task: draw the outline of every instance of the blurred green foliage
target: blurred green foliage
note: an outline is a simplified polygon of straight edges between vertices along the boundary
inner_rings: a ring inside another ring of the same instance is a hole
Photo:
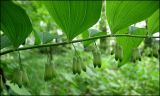
[[[114,56],[109,55],[105,54],[102,54],[102,67],[100,68],[95,68],[93,67],[92,54],[89,52],[80,52],[83,56],[83,58],[87,58],[86,62],[83,62],[86,64],[87,68],[87,72],[83,72],[82,71],[80,75],[74,75],[72,72],[72,59],[74,55],[74,51],[72,50],[67,50],[67,52],[63,52],[55,54],[53,54],[53,60],[52,62],[54,65],[56,73],[56,77],[51,80],[52,81],[45,82],[43,78],[44,78],[44,70],[45,64],[47,61],[47,56],[48,55],[37,52],[39,50],[30,50],[26,51],[22,51],[21,53],[22,63],[28,74],[30,80],[30,84],[27,88],[27,86],[23,86],[23,88],[19,89],[17,85],[12,84],[13,88],[13,90],[19,94],[24,94],[40,95],[44,94],[47,95],[51,94],[58,95],[94,95],[107,95],[105,94],[112,95],[120,94],[129,95],[146,95],[144,94],[158,95],[159,93],[159,69],[158,60],[154,57],[150,58],[146,56],[142,57],[142,62],[138,61],[137,63],[129,63],[125,65],[118,69],[116,63],[118,63],[114,60]],[[18,67],[18,58],[15,57],[19,54],[15,52],[13,53],[5,55],[7,56],[2,56],[1,59],[2,63],[1,66],[4,70],[6,76],[9,81],[12,79],[12,75],[14,68]]]
[[[22,95],[159,95],[159,62],[157,58],[153,57],[149,57],[143,53],[142,57],[142,61],[138,61],[135,63],[128,63],[124,65],[120,68],[117,67],[117,61],[115,61],[114,56],[109,54],[111,48],[107,43],[107,48],[106,50],[103,49],[101,57],[102,57],[102,64],[101,68],[94,68],[93,63],[93,57],[91,52],[83,51],[82,44],[79,43],[75,44],[77,49],[80,53],[81,57],[87,60],[82,62],[87,66],[87,72],[81,72],[80,76],[79,74],[74,75],[72,71],[72,60],[74,55],[74,51],[71,45],[66,45],[58,46],[53,48],[53,58],[52,62],[55,68],[56,76],[51,80],[46,82],[44,79],[45,65],[47,62],[47,54],[45,54],[49,51],[45,48],[43,48],[21,51],[21,55],[22,63],[28,75],[30,82],[29,86],[23,86],[20,88],[15,84],[11,83],[12,77],[13,72],[15,68],[19,67],[18,52],[9,53],[1,56],[1,62],[0,66],[3,70],[7,79],[7,83],[15,93]],[[26,9],[29,16],[33,22],[32,23],[34,27],[34,31],[39,32],[48,32],[56,36],[57,36],[59,29],[42,4],[38,4],[33,1],[32,2],[26,1],[13,1],[18,4],[25,9]],[[25,46],[30,45],[31,42],[34,42],[34,33],[28,38],[31,41],[26,42]],[[57,42],[66,41],[66,36],[62,35],[58,38]],[[109,44],[109,38],[106,39]],[[53,44],[57,41],[52,41]],[[149,53],[149,50],[144,53]],[[7,96],[7,92],[3,92],[6,94]]]

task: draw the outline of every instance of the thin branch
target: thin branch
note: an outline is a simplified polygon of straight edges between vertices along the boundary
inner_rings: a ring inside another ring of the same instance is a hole
[[[85,39],[76,40],[67,42],[57,43],[53,44],[49,44],[35,45],[27,47],[25,47],[14,49],[10,49],[3,52],[0,52],[0,55],[2,55],[16,51],[24,50],[38,48],[45,47],[56,46],[69,44],[74,43],[87,41],[101,38],[112,37],[128,37],[141,38],[145,38],[149,36],[138,35],[134,35],[124,34],[118,34],[116,35],[106,35],[102,36],[92,37]],[[153,38],[160,38],[159,36],[153,36],[155,37],[150,37]]]

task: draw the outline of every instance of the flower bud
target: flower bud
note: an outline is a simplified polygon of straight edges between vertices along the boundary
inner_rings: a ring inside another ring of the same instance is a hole
[[[109,54],[113,55],[115,52],[115,48],[116,50],[115,46],[117,45],[113,44],[112,45],[111,53]]]
[[[158,54],[159,46],[159,45],[155,43],[154,43],[152,47],[152,53],[154,57],[158,58],[159,52]],[[155,42],[155,41],[154,40],[154,42]]]
[[[101,53],[99,52],[97,52],[97,61],[98,59],[97,64],[100,69],[101,65]]]
[[[93,61],[94,69],[97,65],[97,59],[96,55],[97,55],[95,51],[92,51],[93,57]]]
[[[115,52],[115,60],[119,60],[121,62],[123,58],[123,50],[122,46],[116,45]]]
[[[149,57],[153,56],[152,55],[152,49],[148,47],[147,49],[146,47],[144,54]]]
[[[51,80],[53,77],[53,68],[52,64],[45,64],[45,71],[44,76],[44,80],[47,81]]]
[[[133,62],[137,62],[135,61],[137,60],[141,61],[141,54],[138,48],[134,48],[133,51],[132,58]]]
[[[152,53],[155,58],[158,58],[158,51],[156,50],[151,51],[154,53]]]
[[[98,66],[100,69],[101,65],[101,53],[97,51],[99,50],[96,49],[92,51],[93,57],[93,63],[94,67]]]
[[[86,58],[83,58],[83,62],[81,59],[81,67],[84,72],[86,72],[86,68],[85,64]]]
[[[110,54],[113,55],[114,53],[114,49],[112,49]]]
[[[76,52],[73,58],[73,68],[72,66],[73,70],[73,73],[76,74],[76,73],[79,74],[81,73],[81,69],[84,71],[86,71],[86,66],[85,66],[83,61],[82,63],[82,59]]]
[[[76,67],[77,61],[76,55],[74,58],[73,56],[73,63],[71,64],[73,64],[72,68],[73,72],[74,75],[75,73],[76,75],[77,71]]]
[[[77,61],[76,68],[77,73],[80,74],[81,72],[81,66],[82,62],[80,58],[77,57]]]
[[[149,38],[145,38],[144,42],[145,46],[145,48],[150,47],[152,46],[152,42],[153,42],[152,38],[148,37]]]

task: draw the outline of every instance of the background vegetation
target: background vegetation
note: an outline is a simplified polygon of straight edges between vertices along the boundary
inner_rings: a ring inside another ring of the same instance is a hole
[[[72,73],[72,60],[75,55],[75,51],[72,44],[56,46],[51,47],[52,51],[53,60],[51,61],[54,67],[55,76],[51,80],[47,81],[44,80],[45,68],[45,64],[48,63],[48,54],[51,50],[48,48],[40,48],[28,50],[20,51],[22,64],[28,75],[29,81],[29,85],[25,86],[24,84],[21,88],[16,84],[11,83],[15,69],[19,67],[19,63],[18,52],[9,53],[1,56],[1,61],[0,66],[3,70],[7,79],[7,85],[11,88],[9,91],[5,90],[0,94],[5,95],[13,94],[26,95],[159,95],[159,57],[151,56],[152,50],[152,46],[147,47],[145,46],[149,43],[141,42],[138,47],[140,50],[142,55],[141,57],[141,61],[132,62],[128,62],[124,65],[119,68],[118,65],[118,61],[115,60],[115,55],[110,54],[114,47],[115,41],[115,37],[109,38],[96,40],[97,45],[100,49],[101,53],[101,61],[102,63],[101,68],[94,68],[93,63],[93,56],[91,51],[83,48],[83,43],[79,43],[73,44],[76,48],[83,60],[82,62],[86,65],[86,72],[82,71],[80,75]],[[35,1],[14,1],[14,3],[20,6],[25,9],[32,22],[32,26],[34,26],[33,31],[30,35],[25,41],[25,44],[20,47],[25,47],[33,45],[37,45],[47,43],[57,43],[67,41],[66,35],[62,33],[62,31],[51,17],[43,4],[39,3]],[[105,5],[103,5],[100,19],[91,29],[98,30],[104,32],[108,32],[105,34],[110,34],[109,28],[106,22],[105,9]],[[6,45],[9,47],[1,49],[1,51],[5,51],[13,47]],[[136,26],[145,28],[147,26],[139,25],[134,24],[134,28]],[[84,36],[79,36],[75,39],[82,39]],[[2,31],[1,30],[1,35],[4,35]],[[159,42],[156,38],[152,40],[156,40]],[[38,36],[38,38],[35,37]],[[93,44],[90,45],[93,46]]]

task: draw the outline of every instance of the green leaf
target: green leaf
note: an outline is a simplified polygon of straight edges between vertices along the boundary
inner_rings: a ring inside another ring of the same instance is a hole
[[[0,21],[1,25],[1,29],[4,33],[10,40],[15,48],[16,48],[25,41],[25,40],[31,32],[32,30],[32,26],[28,16],[27,15],[24,9],[23,9],[17,5],[13,3],[10,1],[1,1],[1,15],[2,13]]]
[[[157,1],[106,1],[106,12],[107,18],[109,25],[110,28],[112,33],[116,33],[116,32],[133,24],[141,21],[147,18],[155,12],[159,7],[159,2]]]
[[[35,40],[34,43],[35,45],[39,45],[41,42],[40,38],[37,31],[34,30],[33,32]]]
[[[89,29],[89,32],[90,36],[89,34],[90,37],[101,36],[106,35],[106,32],[100,32],[99,30],[93,29]]]
[[[94,29],[90,29],[85,31],[82,33],[82,38],[85,39],[86,39],[91,37],[102,36],[106,35],[106,32],[101,32],[98,30]],[[84,41],[83,44],[84,47],[87,47],[91,44],[97,40],[98,39],[93,39],[95,40]]]
[[[155,12],[153,12],[155,13],[148,18],[148,23],[147,21],[148,25],[148,31],[151,35],[152,34],[156,32],[160,32],[160,30],[159,25],[160,27],[159,22],[160,24],[159,20],[159,16],[160,18],[159,13],[159,9]]]
[[[38,32],[34,31],[35,41],[35,43],[36,45],[42,43],[43,44],[47,43],[51,41],[55,38],[57,37],[52,35],[54,34],[51,34],[47,32]]]
[[[139,45],[144,39],[142,38],[128,37],[118,37],[120,38],[116,38],[117,44],[122,46],[123,50],[123,57],[122,62],[119,62],[118,67],[119,67],[128,62],[128,60],[129,62],[132,54],[132,52],[133,48],[137,48]],[[129,31],[128,28],[125,28],[125,29],[118,31],[117,34],[124,34],[124,32],[126,32],[132,35],[146,35],[147,32],[146,29],[142,28],[136,28],[138,29],[132,28],[135,30],[129,30],[132,32],[127,32]]]
[[[57,24],[58,24],[65,33],[66,34],[68,39],[71,40],[75,37],[89,28],[93,25],[99,20],[101,12],[102,2],[102,1],[69,1],[65,0],[67,1],[45,1],[43,2],[48,10],[50,14],[54,19]]]
[[[51,34],[47,32],[38,32],[38,34],[42,43],[44,44],[47,43],[51,41],[56,37]]]
[[[12,44],[6,35],[2,35],[4,36],[0,36],[0,49],[2,49],[6,47],[13,45]]]

